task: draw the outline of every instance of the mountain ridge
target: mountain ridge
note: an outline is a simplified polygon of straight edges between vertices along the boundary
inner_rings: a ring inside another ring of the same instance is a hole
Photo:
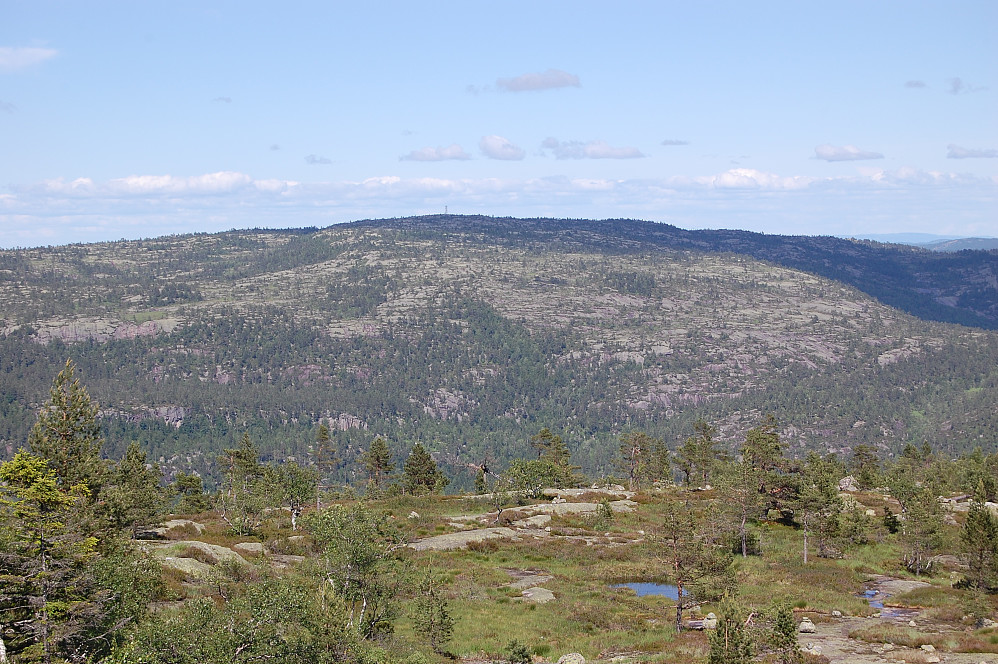
[[[110,454],[137,439],[166,467],[213,474],[213,454],[248,430],[273,458],[306,458],[319,420],[335,429],[340,461],[336,477],[349,482],[357,456],[376,434],[388,437],[399,460],[411,442],[421,441],[456,474],[488,457],[499,461],[527,453],[527,438],[544,425],[563,432],[580,464],[591,474],[612,472],[616,435],[640,428],[676,444],[699,416],[719,424],[721,439],[731,445],[766,412],[776,413],[793,448],[841,451],[865,442],[888,454],[908,443],[930,442],[950,451],[996,446],[998,415],[998,336],[994,332],[920,320],[883,305],[853,286],[734,250],[738,248],[843,272],[862,282],[864,258],[878,255],[880,272],[907,274],[961,293],[983,288],[985,314],[994,307],[988,288],[956,280],[967,264],[993,269],[991,254],[947,263],[923,251],[825,238],[801,241],[728,231],[705,234],[647,222],[507,219],[441,216],[390,220],[367,220],[320,229],[237,231],[102,244],[0,252],[0,450],[9,455],[23,440],[47,385],[68,355],[103,407]]]

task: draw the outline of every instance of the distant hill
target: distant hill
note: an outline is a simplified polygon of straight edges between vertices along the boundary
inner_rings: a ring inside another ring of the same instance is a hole
[[[690,434],[693,421],[700,416],[720,426],[722,440],[733,446],[768,411],[777,416],[792,450],[846,451],[858,442],[875,445],[885,454],[924,441],[953,454],[979,446],[998,449],[998,333],[989,330],[998,324],[998,255],[986,252],[938,253],[871,242],[724,231],[690,231],[648,222],[435,216],[358,222],[321,229],[237,231],[0,252],[0,455],[10,455],[22,444],[53,377],[68,356],[78,362],[80,375],[101,404],[111,454],[137,439],[169,471],[185,467],[213,476],[215,455],[248,430],[269,456],[306,458],[320,418],[333,428],[339,451],[338,480],[356,480],[357,456],[377,433],[387,437],[399,461],[413,442],[422,441],[455,477],[455,487],[470,485],[474,464],[529,454],[528,437],[544,426],[561,433],[587,473],[611,473],[619,433],[640,428],[675,445]]]
[[[967,250],[980,251],[989,251],[998,249],[998,238],[981,238],[974,237],[970,238],[962,238],[946,240],[937,240],[919,245],[933,251],[954,252]]]

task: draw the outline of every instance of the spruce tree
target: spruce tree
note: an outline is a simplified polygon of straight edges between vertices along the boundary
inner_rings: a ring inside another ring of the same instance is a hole
[[[86,485],[92,500],[96,499],[107,477],[107,467],[99,455],[103,442],[100,426],[97,419],[98,405],[92,401],[86,389],[75,375],[75,364],[68,359],[64,368],[53,381],[49,399],[38,413],[37,420],[28,437],[28,444],[31,451],[45,459],[54,471],[59,485],[66,488],[82,484]]]

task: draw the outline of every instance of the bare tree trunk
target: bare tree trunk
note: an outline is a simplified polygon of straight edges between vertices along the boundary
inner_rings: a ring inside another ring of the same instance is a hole
[[[4,644],[2,633],[3,635],[3,625],[0,625],[0,664],[7,664],[8,661],[5,643]]]
[[[803,521],[803,562],[805,566],[808,561],[808,525],[806,515]]]
[[[741,543],[742,554],[743,558],[747,558],[747,547],[746,524],[746,515],[743,510],[741,517],[740,527]]]

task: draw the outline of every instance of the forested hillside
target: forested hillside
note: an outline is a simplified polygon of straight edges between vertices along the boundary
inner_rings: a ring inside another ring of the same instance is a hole
[[[864,442],[886,454],[924,441],[947,453],[998,446],[998,334],[984,329],[998,322],[994,252],[947,254],[826,238],[790,238],[726,231],[694,232],[654,223],[432,217],[368,222],[296,231],[246,231],[0,252],[0,438],[6,458],[23,445],[52,377],[70,357],[101,407],[109,454],[116,458],[135,440],[168,470],[194,469],[212,476],[215,455],[249,430],[268,457],[307,459],[320,419],[334,431],[340,481],[352,481],[358,455],[378,433],[387,438],[397,459],[419,440],[445,465],[459,487],[470,485],[472,465],[526,455],[529,437],[545,426],[562,434],[587,474],[611,472],[618,433],[639,428],[674,443],[688,436],[697,417],[718,425],[721,440],[734,440],[771,411],[792,450],[842,451]],[[977,329],[923,320],[884,303],[906,308],[919,316],[978,325]]]

